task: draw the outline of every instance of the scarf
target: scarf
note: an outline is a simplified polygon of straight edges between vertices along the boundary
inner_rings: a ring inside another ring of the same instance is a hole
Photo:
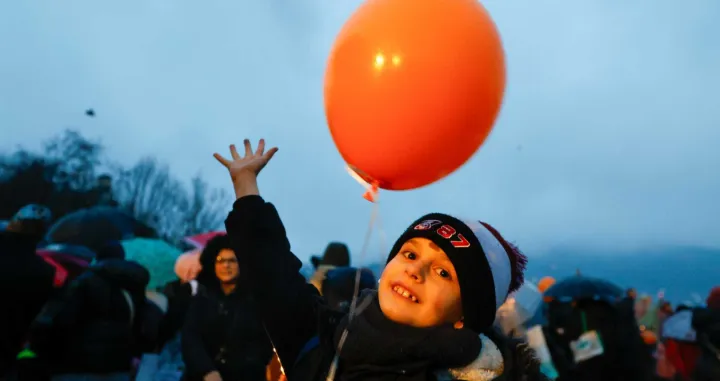
[[[473,362],[479,356],[482,346],[482,341],[478,334],[468,329],[456,329],[450,325],[425,328],[417,328],[390,321],[381,311],[376,292],[365,292],[360,299],[364,302],[369,302],[364,298],[371,298],[368,305],[349,322],[349,316],[345,317],[338,326],[334,335],[334,342],[337,346],[344,331],[347,327],[348,333],[340,354],[341,371],[339,380],[344,381],[392,379],[419,380],[434,379],[433,370],[462,367]]]

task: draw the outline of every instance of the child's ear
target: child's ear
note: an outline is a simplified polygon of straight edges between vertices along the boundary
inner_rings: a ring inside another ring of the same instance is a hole
[[[454,323],[453,327],[456,329],[462,329],[464,327],[464,323],[462,319]]]

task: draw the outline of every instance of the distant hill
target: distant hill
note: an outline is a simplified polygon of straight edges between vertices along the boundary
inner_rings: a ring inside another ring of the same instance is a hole
[[[720,249],[713,249],[697,247],[662,247],[620,252],[603,252],[580,247],[574,248],[567,247],[555,249],[549,254],[530,257],[527,279],[536,281],[541,277],[549,275],[559,279],[566,276],[574,275],[578,268],[584,275],[604,278],[610,280],[624,288],[635,287],[641,293],[645,293],[655,296],[660,289],[665,289],[666,298],[676,303],[700,299],[704,302],[710,288],[720,284]],[[378,275],[382,272],[384,264],[374,263],[368,266]],[[305,267],[304,273],[311,273],[311,267]]]
[[[567,248],[554,250],[552,255],[537,256],[530,259],[528,270],[528,279],[537,278],[548,275],[558,278],[574,274],[578,269],[585,275],[606,278],[623,287],[635,287],[639,292],[654,295],[661,289],[665,289],[666,298],[676,303],[701,298],[703,303],[711,287],[720,285],[720,249],[712,249],[696,247],[663,247],[659,248],[621,252],[605,253]]]

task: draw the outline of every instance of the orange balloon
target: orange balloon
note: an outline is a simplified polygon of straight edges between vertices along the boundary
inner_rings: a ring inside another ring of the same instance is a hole
[[[384,189],[405,190],[417,188],[434,182],[448,175],[464,164],[477,150],[488,136],[501,107],[505,85],[505,69],[503,49],[496,27],[483,6],[475,0],[368,0],[360,7],[344,26],[336,40],[330,55],[325,77],[325,111],[331,135],[344,160],[366,180]]]
[[[538,289],[541,293],[543,293],[557,282],[556,281],[553,277],[548,276],[541,278],[537,285]]]

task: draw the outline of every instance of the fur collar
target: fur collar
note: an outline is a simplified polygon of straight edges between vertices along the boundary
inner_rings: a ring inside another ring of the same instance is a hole
[[[471,381],[489,381],[494,379],[503,374],[504,368],[504,362],[502,354],[499,348],[491,339],[481,333],[480,337],[482,342],[482,350],[476,359],[465,367],[452,369],[436,373],[438,381],[462,380]]]

